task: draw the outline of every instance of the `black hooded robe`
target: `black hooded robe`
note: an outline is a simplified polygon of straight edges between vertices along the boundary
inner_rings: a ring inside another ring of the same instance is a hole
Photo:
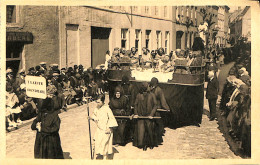
[[[60,119],[58,115],[59,111],[54,111],[52,100],[48,98],[44,100],[44,102],[43,106],[44,111],[38,114],[38,115],[31,125],[32,130],[37,130],[37,132],[35,141],[34,152],[34,157],[37,159],[63,159],[63,151],[61,145],[60,137],[59,135],[60,123]],[[37,122],[41,122],[41,132],[38,131],[36,127]]]

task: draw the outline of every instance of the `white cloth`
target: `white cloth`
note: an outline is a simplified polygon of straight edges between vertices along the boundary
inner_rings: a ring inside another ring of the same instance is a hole
[[[149,61],[151,61],[151,54],[149,53],[145,54],[147,55],[143,54],[142,57],[143,58],[144,62]]]
[[[228,103],[225,105],[230,106],[231,106],[236,97],[240,92],[237,87],[233,92]]]
[[[108,54],[106,54],[105,67],[105,69],[108,69],[108,63],[111,59],[111,56]]]
[[[107,154],[112,154],[113,152],[112,148],[113,132],[109,133],[111,134],[106,134],[106,130],[110,128],[117,127],[118,125],[116,120],[111,110],[107,105],[103,105],[100,109],[96,108],[93,113],[91,117],[91,118],[95,120],[97,125],[97,129],[95,134],[94,137],[95,148],[96,154],[106,155]]]
[[[140,81],[149,81],[147,82],[151,81],[152,78],[155,77],[161,82],[163,83],[167,83],[170,78],[171,81],[172,77],[172,72],[165,73],[161,72],[157,72],[153,73],[153,69],[147,69],[142,72],[137,70],[132,70],[132,76],[135,77],[135,80]]]
[[[21,111],[20,107],[18,106],[14,108],[15,104],[18,103],[19,103],[18,97],[14,94],[16,93],[12,93],[6,92],[6,116],[7,116],[13,113],[20,113]]]

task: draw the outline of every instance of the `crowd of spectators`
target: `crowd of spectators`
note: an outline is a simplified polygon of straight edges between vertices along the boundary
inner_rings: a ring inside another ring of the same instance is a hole
[[[94,69],[90,68],[86,69],[81,65],[74,65],[74,67],[62,68],[60,70],[58,64],[51,64],[48,70],[45,62],[43,62],[38,65],[34,67],[29,68],[27,74],[25,70],[21,69],[15,77],[12,68],[7,68],[6,73],[6,127],[8,131],[12,127],[17,127],[24,121],[36,116],[42,109],[41,105],[43,101],[43,99],[27,97],[26,93],[25,76],[35,76],[44,77],[46,80],[46,85],[47,97],[53,99],[56,107],[60,110],[63,109],[65,112],[67,109],[67,105],[75,103],[79,105],[86,103],[87,99],[91,101],[96,99],[98,95],[107,91],[107,83],[105,74],[105,70],[101,69]]]
[[[251,84],[250,69],[249,71],[250,65],[251,57],[250,51],[245,50],[240,52],[237,56],[236,62],[234,66],[230,70],[224,86],[221,99],[220,108],[222,110],[222,114],[226,119],[229,130],[229,133],[232,138],[240,144],[239,147],[245,155],[250,156],[251,154]]]

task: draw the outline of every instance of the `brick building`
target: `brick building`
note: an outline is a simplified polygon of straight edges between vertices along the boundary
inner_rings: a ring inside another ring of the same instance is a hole
[[[58,12],[57,7],[31,6],[7,6],[6,23],[6,67],[11,66],[14,70],[14,72],[22,68],[27,69],[30,67],[38,65],[42,61],[48,62],[48,64],[53,63],[59,63],[59,24],[57,14]]]

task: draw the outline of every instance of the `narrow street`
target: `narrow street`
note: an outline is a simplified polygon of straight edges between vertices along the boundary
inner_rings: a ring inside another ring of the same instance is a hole
[[[114,146],[114,159],[170,159],[236,159],[240,158],[231,151],[221,132],[219,131],[217,121],[209,121],[207,114],[208,114],[208,103],[206,99],[204,101],[204,111],[201,127],[189,126],[173,129],[166,128],[166,131],[163,144],[156,148],[145,151],[132,146],[132,143],[129,143],[125,146]],[[87,104],[79,107],[73,108],[66,112],[60,113],[61,123],[60,136],[65,159],[90,159],[90,148],[87,115]],[[34,143],[36,132],[32,131],[29,124],[14,131],[7,133],[6,139],[7,141],[7,149],[6,147],[7,158],[33,158]],[[224,65],[221,69],[219,78],[221,87],[223,86],[228,70],[233,64],[231,63],[227,65]],[[97,103],[93,102],[89,104],[90,110],[90,115]],[[91,121],[92,137],[93,137],[95,129],[94,123]],[[106,100],[108,102],[108,94]]]

